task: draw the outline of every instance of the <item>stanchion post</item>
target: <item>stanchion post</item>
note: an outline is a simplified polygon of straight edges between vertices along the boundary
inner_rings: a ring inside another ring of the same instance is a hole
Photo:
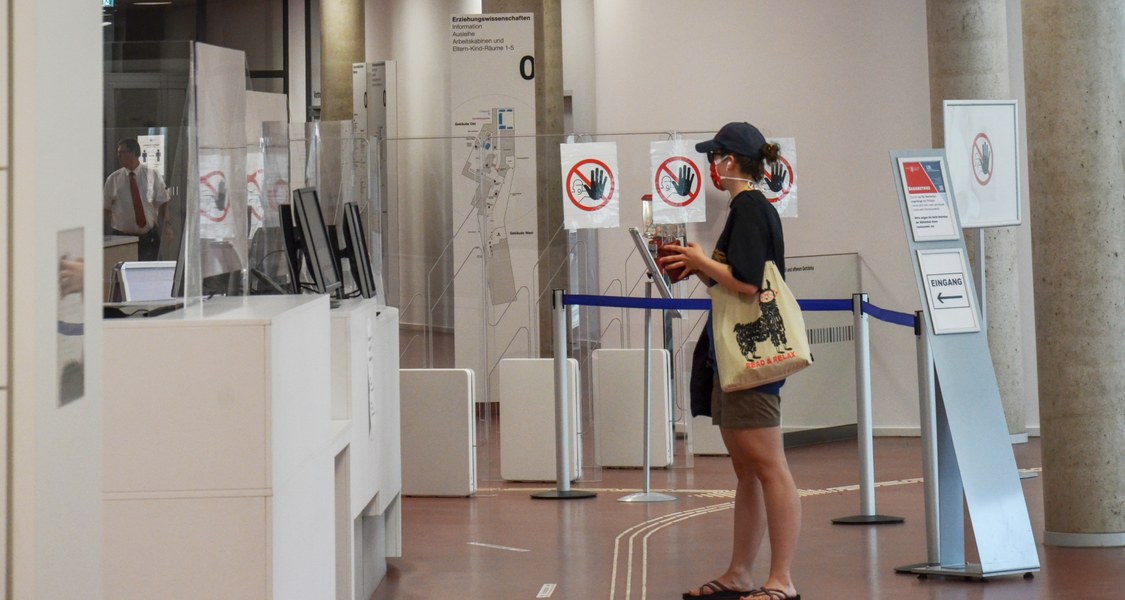
[[[870,341],[869,319],[863,308],[862,304],[867,301],[867,295],[862,293],[853,294],[853,309],[857,397],[861,400],[857,404],[857,430],[859,454],[861,515],[870,516],[875,514],[873,450],[873,430],[871,420]]]
[[[532,494],[532,498],[541,499],[567,499],[596,497],[596,492],[570,490],[569,399],[567,353],[567,313],[562,289],[554,289],[552,295],[552,312],[554,327],[554,381],[555,401],[556,467],[557,487],[555,491]]]
[[[853,312],[856,378],[858,458],[859,462],[861,513],[857,515],[832,519],[833,524],[891,524],[904,522],[903,517],[876,514],[874,493],[873,434],[871,415],[871,384],[869,319],[863,308],[868,298],[866,293],[857,293],[853,295]]]

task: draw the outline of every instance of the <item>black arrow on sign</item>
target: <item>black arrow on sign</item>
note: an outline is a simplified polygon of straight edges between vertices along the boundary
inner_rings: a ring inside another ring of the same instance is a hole
[[[951,300],[964,298],[960,295],[954,296],[944,296],[940,291],[937,297],[940,303],[944,303],[945,299]]]

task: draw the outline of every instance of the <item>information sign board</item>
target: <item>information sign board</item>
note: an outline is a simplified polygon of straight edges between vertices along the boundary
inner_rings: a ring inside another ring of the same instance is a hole
[[[899,173],[905,194],[912,235],[915,242],[950,240],[960,240],[960,231],[954,218],[950,204],[951,200],[946,184],[948,180],[942,156],[935,156],[900,158],[898,162]]]
[[[959,248],[936,250],[917,250],[918,262],[925,291],[934,334],[962,333],[980,331],[974,294],[969,293],[966,275],[969,271],[966,264],[964,252]]]

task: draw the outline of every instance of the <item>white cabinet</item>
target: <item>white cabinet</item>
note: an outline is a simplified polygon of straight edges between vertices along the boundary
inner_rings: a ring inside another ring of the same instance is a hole
[[[595,418],[595,460],[600,467],[642,467],[644,463],[645,431],[644,373],[645,353],[643,349],[597,349],[592,354]],[[670,392],[670,356],[666,349],[651,350],[650,389],[650,467],[667,467],[672,463],[674,449]]]
[[[334,494],[334,458],[341,444],[341,429],[331,421],[329,309],[327,296],[280,296],[276,297],[222,298],[157,318],[106,320],[104,331],[104,596],[117,599],[276,598],[331,598],[335,595]]]

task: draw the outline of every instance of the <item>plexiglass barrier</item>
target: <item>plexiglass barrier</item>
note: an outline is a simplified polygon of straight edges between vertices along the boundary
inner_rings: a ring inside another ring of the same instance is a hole
[[[386,142],[396,159],[388,170],[398,194],[386,199],[387,273],[388,303],[400,308],[403,368],[470,368],[477,374],[479,479],[486,482],[500,480],[497,458],[488,454],[494,426],[503,409],[498,393],[498,365],[505,358],[550,358],[551,338],[549,319],[552,287],[564,288],[567,293],[643,297],[647,275],[644,264],[626,229],[642,226],[642,196],[653,192],[652,142],[711,138],[711,133],[637,133],[572,136],[515,136],[510,140],[455,137],[395,138]],[[581,374],[581,408],[582,482],[601,478],[594,460],[594,395],[591,355],[598,348],[642,348],[644,311],[609,308],[574,307],[568,337],[569,356],[578,360]],[[558,148],[573,138],[581,142],[610,142],[616,145],[615,192],[620,214],[617,226],[595,229],[566,230],[562,225],[563,204],[568,201]],[[705,320],[705,313],[685,313],[682,318],[654,315],[654,348],[667,348],[672,356],[673,404],[669,410],[677,436],[675,466],[691,465],[690,436],[686,372],[691,362],[684,345],[697,339]],[[687,239],[714,241],[722,227],[727,201],[725,195],[706,196],[704,180],[694,188],[709,214],[704,222],[686,224]],[[706,297],[706,290],[694,278],[671,286],[676,297]]]
[[[259,143],[245,133],[245,69],[239,53],[202,45],[180,44],[149,48],[140,54],[122,47],[107,47],[107,65],[120,75],[107,76],[107,114],[126,115],[112,121],[106,139],[140,135],[163,135],[162,156],[170,193],[169,234],[162,241],[161,258],[174,261],[183,247],[188,299],[214,292],[240,294],[292,292],[294,288],[280,226],[279,209],[299,187],[316,187],[327,224],[341,226],[344,203],[355,203],[360,209],[380,302],[400,308],[401,362],[403,368],[470,368],[476,373],[478,477],[481,482],[500,481],[499,456],[492,452],[499,415],[498,365],[505,358],[549,358],[551,354],[550,300],[553,287],[574,294],[643,296],[647,271],[626,230],[642,226],[642,196],[654,192],[651,143],[709,138],[712,133],[646,132],[573,136],[522,136],[499,130],[473,137],[425,136],[384,139],[356,136],[350,122],[263,123]],[[641,348],[644,311],[577,306],[571,310],[567,354],[578,361],[581,376],[579,433],[583,450],[581,482],[601,479],[594,458],[594,388],[591,355],[598,348]],[[563,206],[570,201],[559,148],[571,142],[611,142],[616,152],[613,192],[619,215],[616,227],[569,230],[563,227]],[[677,437],[690,436],[685,345],[697,338],[706,315],[689,313],[678,319],[656,314],[653,346],[671,351],[673,386],[671,416]],[[704,222],[686,224],[687,239],[713,241],[721,229],[728,199],[722,194],[705,192],[704,175],[694,188],[707,212]],[[166,115],[130,122],[125,108],[145,101],[129,90],[149,77]],[[705,297],[705,290],[693,279],[671,286],[677,297]],[[691,465],[690,438],[677,441],[674,466]],[[354,278],[344,272],[345,295],[355,295]],[[136,75],[154,67],[159,74]]]

